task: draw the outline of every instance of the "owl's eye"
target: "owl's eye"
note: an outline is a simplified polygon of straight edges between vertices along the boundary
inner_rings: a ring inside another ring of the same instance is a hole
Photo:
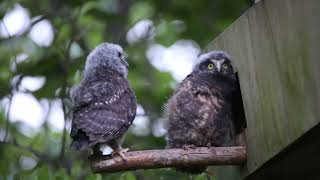
[[[118,52],[118,57],[121,57],[122,56],[121,52]]]
[[[227,64],[223,64],[223,66],[222,66],[224,69],[228,69],[228,65]]]
[[[214,68],[214,64],[210,63],[209,65],[208,63],[208,69],[213,69]]]

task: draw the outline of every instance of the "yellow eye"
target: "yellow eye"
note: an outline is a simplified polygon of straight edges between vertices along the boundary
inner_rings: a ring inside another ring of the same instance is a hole
[[[215,66],[211,63],[209,64],[208,65],[208,69],[213,69],[214,67]]]
[[[226,69],[228,69],[228,65],[227,64],[223,64],[223,68]]]

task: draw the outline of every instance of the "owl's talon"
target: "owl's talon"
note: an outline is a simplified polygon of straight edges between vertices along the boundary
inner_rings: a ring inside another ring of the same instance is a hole
[[[116,151],[112,152],[112,157],[116,156],[114,155],[118,155],[123,159],[121,160],[127,161],[127,158],[123,153],[128,151],[129,149],[130,148],[126,148],[124,149],[114,150]]]
[[[127,161],[127,157],[123,154],[124,153],[120,151],[119,153],[118,153],[121,158],[125,161]]]
[[[190,145],[183,145],[183,149],[186,150],[191,149],[195,149],[196,147],[196,146],[192,144]]]

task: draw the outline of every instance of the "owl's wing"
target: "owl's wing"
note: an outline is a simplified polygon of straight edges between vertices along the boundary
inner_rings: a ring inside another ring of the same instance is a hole
[[[243,131],[246,127],[246,120],[244,110],[243,103],[240,86],[238,75],[238,73],[236,73],[236,88],[232,96],[232,102],[233,122],[235,127],[234,127],[236,132],[234,133],[238,134]]]
[[[99,142],[103,143],[115,139],[119,138],[128,128],[132,122],[136,114],[136,102],[135,97],[133,93],[130,89],[127,83],[123,84],[128,86],[122,88],[122,86],[116,86],[110,82],[100,82],[86,88],[82,88],[78,93],[79,97],[75,96],[73,119],[73,125],[74,131],[80,132],[80,130],[84,132],[88,138],[89,145],[93,145]],[[76,135],[78,134],[74,133]]]
[[[92,101],[94,96],[93,95],[86,87],[81,84],[80,85],[72,87],[70,91],[70,94],[73,106],[73,111],[75,111],[82,106],[84,106],[89,105],[91,101]]]

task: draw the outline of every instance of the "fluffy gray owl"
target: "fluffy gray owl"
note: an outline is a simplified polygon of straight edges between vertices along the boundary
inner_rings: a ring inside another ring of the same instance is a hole
[[[232,67],[230,58],[225,52],[219,51],[212,51],[198,56],[198,61],[193,70],[180,84],[174,94],[169,100],[165,109],[165,115],[167,119],[167,144],[169,148],[179,148],[191,146],[203,147],[204,146],[213,146],[217,147],[224,146],[232,146],[235,134],[240,132],[243,128],[245,122],[240,89],[238,79]],[[206,167],[199,166],[187,167],[180,166],[175,169],[192,174],[197,174],[205,171]]]
[[[134,93],[131,89],[127,80],[128,64],[122,48],[118,44],[104,43],[98,46],[88,55],[85,66],[84,75],[82,82],[71,90],[71,98],[73,102],[73,114],[71,134],[70,133],[72,140],[71,147],[76,150],[93,149],[94,154],[101,154],[99,149],[101,144],[105,144],[111,147],[115,154],[119,154],[124,160],[125,158],[119,142],[121,138],[130,126],[136,115],[136,101]]]

